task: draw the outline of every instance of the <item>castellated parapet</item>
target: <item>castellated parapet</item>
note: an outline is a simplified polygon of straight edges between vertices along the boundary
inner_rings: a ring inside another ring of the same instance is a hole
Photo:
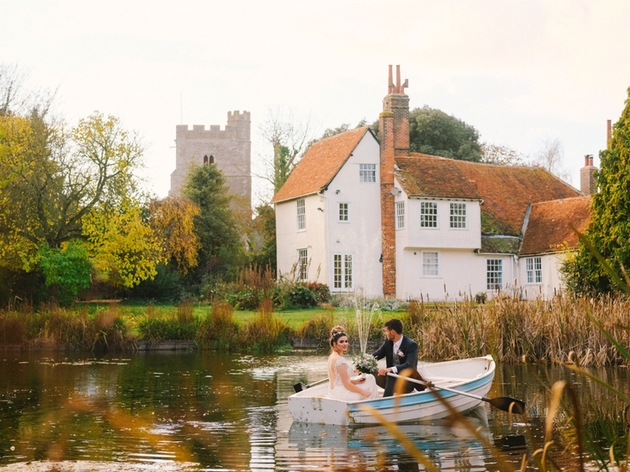
[[[247,205],[251,207],[251,126],[250,111],[235,111],[227,113],[227,124],[223,130],[219,125],[210,125],[209,130],[203,125],[193,125],[191,130],[188,125],[176,125],[176,168],[171,175],[171,187],[169,195],[179,195],[188,173],[194,165],[214,164],[222,171],[225,176],[227,184],[231,193],[241,197],[245,200]]]

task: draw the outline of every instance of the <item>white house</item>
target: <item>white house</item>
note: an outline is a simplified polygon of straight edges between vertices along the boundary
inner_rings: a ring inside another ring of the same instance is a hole
[[[398,76],[394,85],[390,69],[389,91],[380,118],[380,142],[368,127],[358,128],[317,142],[310,148],[273,199],[276,211],[277,262],[279,275],[293,274],[297,279],[328,284],[332,292],[350,292],[360,288],[366,295],[393,297],[401,299],[452,300],[483,293],[491,297],[502,291],[519,291],[525,298],[550,297],[563,287],[558,269],[560,259],[578,242],[571,227],[583,229],[589,217],[590,198],[541,168],[488,165],[409,152],[408,98]]]

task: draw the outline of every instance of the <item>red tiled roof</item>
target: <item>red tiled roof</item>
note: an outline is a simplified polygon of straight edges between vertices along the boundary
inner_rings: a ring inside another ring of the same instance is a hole
[[[412,153],[410,158],[397,158],[396,163],[399,168],[396,174],[408,197],[424,197],[475,199],[482,199],[482,233],[489,234],[520,235],[525,214],[529,204],[551,200],[576,197],[582,195],[579,191],[543,169],[539,167],[511,166],[484,164]]]
[[[363,137],[369,131],[368,126],[350,130],[314,143],[308,150],[298,164],[293,170],[285,183],[272,199],[271,203],[276,203],[319,192],[328,185],[344,164]]]
[[[583,232],[590,218],[591,196],[585,196],[580,197],[549,201],[534,204],[531,209],[520,253],[522,255],[529,255],[559,252],[566,249],[576,248],[578,238],[573,229]]]

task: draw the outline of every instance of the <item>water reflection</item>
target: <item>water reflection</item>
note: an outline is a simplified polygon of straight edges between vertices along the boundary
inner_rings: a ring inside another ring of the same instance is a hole
[[[296,382],[312,383],[326,376],[326,357],[317,355],[243,356],[203,352],[199,353],[144,353],[124,356],[96,357],[4,353],[0,361],[0,465],[43,460],[84,460],[96,463],[137,464],[196,464],[197,470],[305,470],[322,469],[351,470],[426,470],[383,426],[354,428],[293,423],[288,412],[287,398]],[[556,379],[567,379],[578,392],[588,412],[587,424],[607,418],[607,426],[618,427],[615,419],[625,407],[592,382],[562,368],[542,366],[500,366],[490,396],[512,396],[526,400],[528,412],[526,419],[513,418],[484,404],[471,419],[482,436],[475,436],[461,426],[444,421],[401,426],[407,438],[441,470],[474,471],[497,470],[496,452],[486,447],[487,443],[495,443],[515,469],[519,468],[522,454],[542,445],[548,388]],[[608,369],[597,373],[621,388],[628,388],[627,369]],[[503,450],[504,439],[527,437],[526,449],[520,443],[510,450]]]

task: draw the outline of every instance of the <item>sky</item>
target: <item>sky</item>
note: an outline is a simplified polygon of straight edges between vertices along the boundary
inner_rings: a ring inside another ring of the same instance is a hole
[[[619,120],[630,86],[630,0],[320,0],[313,2],[294,0],[167,1],[113,0],[1,0],[0,63],[16,65],[28,72],[28,87],[56,90],[55,111],[71,125],[97,110],[114,116],[141,136],[146,147],[144,176],[149,191],[161,198],[169,193],[171,172],[175,169],[175,128],[177,124],[226,125],[228,111],[246,110],[251,113],[254,200],[266,201],[272,193],[263,177],[271,151],[260,131],[271,115],[293,116],[301,125],[308,124],[312,137],[345,123],[355,126],[362,118],[371,123],[378,118],[387,89],[388,65],[400,65],[402,79],[408,79],[411,109],[427,105],[459,118],[479,131],[481,142],[506,146],[532,158],[548,143],[558,139],[565,155],[561,167],[572,185],[579,188],[579,168],[584,165],[584,155],[593,154],[597,167],[599,151],[606,147],[606,122]]]

